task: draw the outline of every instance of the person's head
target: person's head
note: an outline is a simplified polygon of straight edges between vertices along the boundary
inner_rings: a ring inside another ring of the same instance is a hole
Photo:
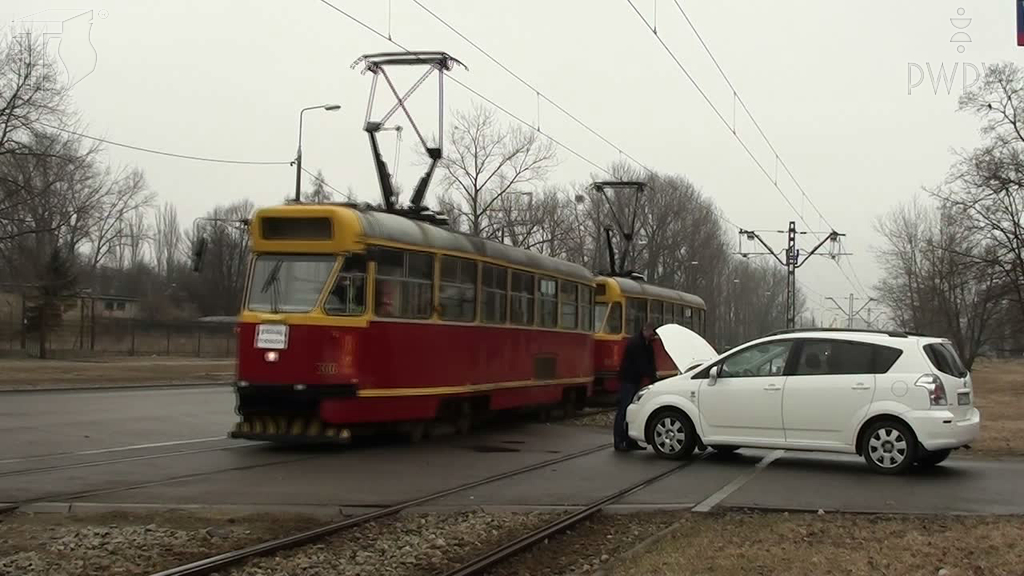
[[[657,326],[653,321],[649,321],[644,324],[641,332],[644,338],[648,341],[652,341],[658,337],[655,331]]]

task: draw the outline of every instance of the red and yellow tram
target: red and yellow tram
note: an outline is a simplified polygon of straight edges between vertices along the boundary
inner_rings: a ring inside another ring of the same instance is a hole
[[[618,389],[614,376],[627,336],[637,332],[647,319],[678,323],[703,331],[704,305],[699,298],[625,278],[598,277],[579,265],[452,231],[396,214],[340,205],[289,205],[259,210],[249,224],[252,254],[239,322],[237,408],[240,419],[231,433],[232,437],[269,440],[347,441],[357,431],[399,427],[420,436],[429,422],[446,419],[465,431],[474,416],[494,410],[560,405],[571,412],[584,404],[596,384],[606,392]],[[666,375],[675,368],[661,349],[657,366]]]
[[[676,323],[704,335],[706,307],[703,300],[691,294],[647,284],[632,278],[616,277],[598,277],[596,285],[595,312],[594,357],[595,373],[594,392],[616,392],[619,388],[617,373],[627,340],[632,335],[637,334],[648,320],[661,324]],[[677,374],[677,368],[660,345],[655,345],[655,357],[659,379]]]
[[[403,424],[415,430],[425,422],[447,418],[464,427],[472,414],[490,410],[561,404],[574,409],[585,401],[593,381],[593,309],[595,277],[581,266],[455,232],[398,215],[337,205],[293,205],[259,210],[250,224],[252,257],[239,325],[237,410],[241,418],[231,436],[254,439],[313,438],[348,439],[354,429]]]

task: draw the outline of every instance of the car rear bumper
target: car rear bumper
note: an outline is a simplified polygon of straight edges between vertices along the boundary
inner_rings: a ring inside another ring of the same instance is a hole
[[[959,419],[950,412],[945,410],[923,411],[913,411],[904,415],[913,428],[922,446],[930,451],[959,448],[974,442],[980,436],[980,413],[977,409],[972,407],[966,416]]]

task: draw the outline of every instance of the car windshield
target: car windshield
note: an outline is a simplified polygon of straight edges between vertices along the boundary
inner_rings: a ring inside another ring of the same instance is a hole
[[[297,313],[310,311],[314,307],[325,284],[336,262],[336,257],[331,255],[283,255],[265,254],[257,257],[254,262],[247,309],[255,311]]]

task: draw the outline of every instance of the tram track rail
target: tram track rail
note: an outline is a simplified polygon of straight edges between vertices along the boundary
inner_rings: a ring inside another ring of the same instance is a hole
[[[444,574],[444,576],[482,576],[496,566],[511,559],[520,553],[539,543],[543,542],[596,515],[609,506],[689,466],[695,460],[687,460],[667,470],[647,478],[590,503],[580,510],[568,514],[497,548],[495,548]]]
[[[302,457],[263,463],[237,466],[202,472],[190,473],[157,480],[135,483],[130,485],[107,487],[73,492],[57,493],[20,500],[5,505],[15,509],[26,505],[46,502],[67,502],[100,495],[104,495],[157,486],[212,476],[225,473],[264,468],[329,457],[331,454],[316,454]]]
[[[384,508],[294,535],[265,542],[237,550],[213,556],[187,564],[154,573],[150,576],[204,576],[242,563],[251,558],[268,555],[288,549],[302,546],[316,542],[334,534],[383,518],[395,515],[407,509],[416,507],[461,492],[606,450],[610,448],[611,444],[603,444],[501,473],[388,506]]]
[[[94,461],[52,465],[0,472],[0,478],[34,474],[38,474],[93,467],[146,460],[205,453],[210,452],[251,448],[264,446],[268,443],[252,443],[246,444],[232,445],[157,453]]]

